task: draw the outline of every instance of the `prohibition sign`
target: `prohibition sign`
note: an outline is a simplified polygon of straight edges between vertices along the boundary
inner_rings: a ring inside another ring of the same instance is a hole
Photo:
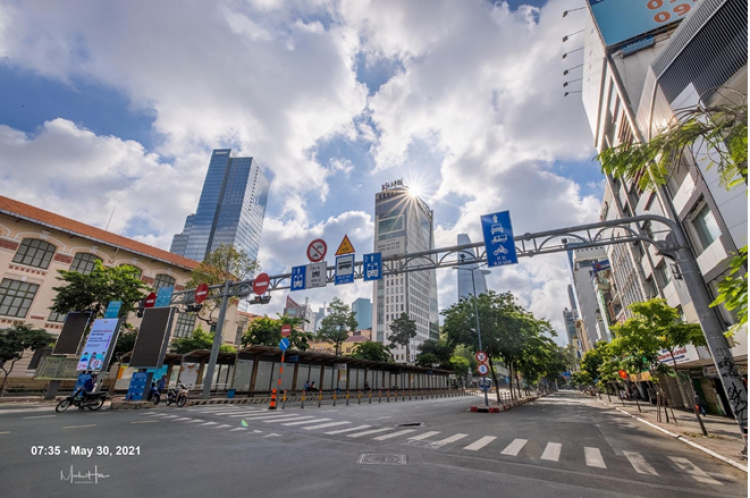
[[[327,245],[325,241],[321,239],[316,239],[310,243],[307,249],[307,256],[310,261],[314,263],[319,262],[323,260],[326,254],[327,250]]]
[[[481,364],[486,362],[488,358],[488,356],[485,352],[481,351],[480,351],[476,353],[475,357],[477,361]]]
[[[477,368],[478,373],[482,376],[486,376],[489,372],[489,367],[485,364],[480,364]]]

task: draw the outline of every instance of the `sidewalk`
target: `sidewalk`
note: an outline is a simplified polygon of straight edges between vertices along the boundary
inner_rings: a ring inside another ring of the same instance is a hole
[[[607,396],[602,394],[600,402],[606,405],[627,413],[665,430],[676,434],[686,441],[693,443],[707,449],[735,462],[741,466],[747,467],[747,458],[741,454],[744,444],[737,425],[735,419],[711,415],[701,416],[708,433],[708,437],[703,436],[700,426],[694,413],[678,409],[673,409],[677,422],[676,424],[672,418],[672,410],[668,410],[670,422],[666,424],[663,409],[662,410],[662,422],[657,422],[656,406],[641,402],[641,413],[634,401],[624,401],[624,408],[622,401],[614,396],[611,397],[611,403],[607,401]]]

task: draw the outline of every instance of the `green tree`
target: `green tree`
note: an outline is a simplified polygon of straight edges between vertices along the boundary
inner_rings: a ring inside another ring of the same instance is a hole
[[[366,342],[362,342],[355,345],[351,354],[352,357],[360,359],[392,363],[394,361],[390,350],[381,343],[377,342],[367,341]]]
[[[195,329],[192,335],[188,337],[182,337],[174,339],[171,344],[171,348],[174,353],[181,354],[185,354],[194,350],[205,349],[211,349],[213,342],[214,334],[210,334],[204,331],[200,325],[199,327]]]
[[[56,292],[51,309],[56,312],[64,314],[70,311],[91,311],[94,318],[101,317],[110,301],[122,301],[119,317],[124,318],[133,310],[136,303],[145,297],[144,291],[148,288],[140,279],[138,270],[131,266],[127,265],[116,267],[104,267],[101,261],[97,260],[93,271],[86,275],[74,271],[58,270],[60,276],[56,278],[66,284],[52,289]]]
[[[321,320],[321,324],[318,333],[318,337],[323,340],[334,344],[335,348],[335,354],[339,356],[340,344],[346,340],[349,335],[354,333],[357,326],[357,322],[354,312],[350,310],[349,306],[344,303],[338,298],[334,298],[329,306],[330,313]]]
[[[204,283],[209,286],[217,286],[228,280],[239,281],[247,279],[251,274],[259,268],[259,264],[248,256],[245,251],[232,245],[220,244],[214,251],[210,252],[194,271],[190,280],[187,284],[187,288],[195,288]],[[204,301],[203,306],[197,316],[212,327],[216,327],[217,313],[221,300],[208,298]],[[229,302],[236,304],[239,298],[231,298]]]
[[[237,353],[237,350],[235,346],[231,344],[223,344],[219,346],[219,351],[225,353],[233,353],[231,354]]]
[[[748,259],[748,248],[747,245],[738,250],[738,252],[729,262],[730,271],[728,276],[718,284],[718,296],[711,304],[712,308],[723,304],[727,310],[732,311],[736,310],[736,314],[738,322],[727,331],[727,335],[733,335],[739,331],[742,327],[747,325],[748,309],[748,281],[747,277]]]
[[[130,324],[124,323],[121,327],[112,357],[111,363],[119,362],[122,356],[127,353],[132,351],[134,348],[138,330]]]
[[[462,355],[456,354],[450,358],[449,362],[450,368],[456,375],[460,379],[464,379],[467,375],[470,370],[471,366],[469,359]]]
[[[35,329],[25,324],[17,324],[10,328],[0,330],[0,368],[4,375],[0,389],[0,397],[4,395],[9,374],[11,373],[17,361],[23,358],[25,351],[35,351],[52,345],[55,341],[55,337],[49,334],[44,329]]]
[[[419,352],[415,360],[418,365],[428,365],[426,366],[436,365],[441,368],[450,369],[450,361],[454,354],[455,346],[448,344],[446,337],[441,337],[437,340],[433,339],[429,339],[420,344],[417,348]],[[429,354],[433,358],[421,358]]]
[[[601,374],[600,369],[604,363],[612,354],[609,348],[609,344],[605,341],[598,341],[593,348],[585,353],[581,362],[581,369],[589,374],[592,380],[599,381]]]
[[[410,348],[411,342],[417,335],[416,321],[409,318],[409,316],[406,312],[402,312],[396,319],[391,322],[389,327],[391,332],[388,338],[389,342],[389,348],[394,349],[399,346],[406,347],[406,354],[407,362],[411,362]]]
[[[241,340],[243,346],[256,345],[274,347],[278,345],[281,338],[281,325],[278,321],[266,316],[252,320],[249,324],[246,331]]]

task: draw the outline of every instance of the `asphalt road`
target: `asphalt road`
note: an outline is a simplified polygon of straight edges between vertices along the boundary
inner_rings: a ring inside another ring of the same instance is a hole
[[[0,405],[0,496],[14,498],[38,496],[74,497],[88,496],[127,497],[155,496],[354,497],[413,497],[450,498],[485,495],[509,497],[718,497],[747,496],[747,474],[699,452],[577,393],[561,392],[501,414],[469,413],[468,406],[482,402],[479,397],[471,397],[363,405],[292,408],[272,412],[260,407],[219,406],[184,408],[160,406],[150,411],[54,412],[51,406],[10,408]],[[93,450],[92,456],[71,454],[79,447]],[[60,451],[59,455],[33,455],[41,447],[43,452]],[[106,447],[110,455],[96,455]],[[116,455],[119,447],[129,454]]]

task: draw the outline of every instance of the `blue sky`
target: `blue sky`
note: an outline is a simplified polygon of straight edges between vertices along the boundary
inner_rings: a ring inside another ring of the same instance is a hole
[[[467,233],[479,241],[479,214],[510,209],[517,231],[533,231],[594,221],[601,201],[602,184],[579,94],[562,97],[563,70],[582,61],[562,58],[561,36],[582,28],[584,16],[561,18],[564,10],[581,6],[578,0],[488,2],[480,0],[345,2],[317,1],[227,0],[184,7],[182,3],[95,5],[73,2],[0,2],[0,54],[0,93],[11,97],[0,100],[0,193],[102,227],[115,210],[111,230],[166,249],[196,204],[212,148],[227,147],[259,159],[273,182],[259,259],[265,270],[275,273],[304,262],[304,246],[319,235],[335,246],[346,232],[359,253],[371,250],[374,195],[383,183],[400,178],[420,190],[435,212],[437,245],[454,245],[457,233]],[[549,257],[492,272],[489,288],[513,291],[524,304],[562,329],[561,310],[566,306],[569,277],[563,257]],[[371,295],[371,286],[361,283],[307,294],[315,305],[339,296],[348,302]],[[455,274],[439,274],[441,309],[455,302]],[[264,310],[272,314],[284,305],[278,298]]]

